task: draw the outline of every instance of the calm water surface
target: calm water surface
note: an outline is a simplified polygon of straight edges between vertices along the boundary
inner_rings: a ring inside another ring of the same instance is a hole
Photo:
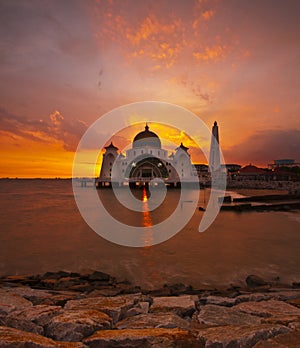
[[[0,219],[1,223],[0,242],[0,275],[40,273],[53,270],[63,270],[79,271],[97,269],[120,278],[126,278],[134,283],[147,287],[155,287],[168,283],[181,282],[195,286],[218,286],[231,284],[240,285],[247,275],[253,273],[271,279],[279,276],[283,282],[300,281],[300,212],[282,213],[284,212],[248,213],[221,212],[207,231],[199,233],[197,228],[204,213],[196,211],[187,226],[174,237],[163,243],[152,247],[140,248],[123,247],[106,241],[89,228],[79,213],[73,197],[71,180],[0,180]],[[170,214],[178,200],[178,191],[170,190],[166,199],[160,208],[147,214],[130,212],[114,201],[111,190],[102,190],[99,194],[107,209],[122,221],[139,227],[150,222],[157,223]],[[200,205],[203,205],[203,191],[200,197]]]

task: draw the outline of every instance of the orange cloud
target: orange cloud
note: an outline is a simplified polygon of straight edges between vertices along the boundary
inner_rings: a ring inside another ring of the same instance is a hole
[[[193,55],[195,59],[206,61],[215,61],[223,59],[227,56],[228,50],[226,46],[217,45],[215,46],[209,47],[205,47],[205,48],[202,52],[200,51],[194,52]]]

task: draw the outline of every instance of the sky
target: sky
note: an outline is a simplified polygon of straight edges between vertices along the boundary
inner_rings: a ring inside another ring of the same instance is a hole
[[[264,166],[278,158],[292,158],[300,163],[300,94],[300,26],[299,22],[300,4],[299,0],[184,0],[63,0],[0,0],[0,177],[71,177],[74,153],[81,138],[90,125],[100,117],[111,110],[129,103],[151,100],[173,103],[189,110],[200,118],[211,128],[214,121],[218,121],[221,146],[226,163],[253,164]],[[194,151],[192,159],[195,163],[201,160]],[[132,139],[132,132],[127,132],[128,144]],[[162,132],[159,136],[166,137],[166,132]]]

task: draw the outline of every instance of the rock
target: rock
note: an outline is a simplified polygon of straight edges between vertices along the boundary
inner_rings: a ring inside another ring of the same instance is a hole
[[[135,303],[135,299],[133,296],[125,295],[121,295],[114,297],[101,297],[87,298],[78,300],[74,300],[68,301],[64,308],[67,309],[77,310],[82,309],[93,309],[108,314],[112,318],[114,323],[121,319],[128,310],[133,307]]]
[[[132,316],[134,316],[140,314],[144,314],[148,313],[149,309],[149,302],[140,302],[137,304],[132,308],[131,308],[127,311],[126,312],[124,316],[126,318]]]
[[[247,275],[246,282],[247,286],[252,287],[250,288],[257,287],[268,285],[268,283],[260,277],[256,275],[249,275],[248,277]]]
[[[144,302],[142,301],[138,303],[137,306],[137,307],[141,309],[141,313],[143,314],[147,314],[149,311],[149,306],[150,306],[149,302]]]
[[[0,289],[0,314],[6,314],[14,310],[18,309],[27,308],[32,306],[32,303],[21,296],[4,289]]]
[[[200,330],[198,334],[199,341],[207,348],[238,347],[252,347],[258,342],[275,336],[279,334],[286,333],[291,330],[286,327],[277,325],[273,325],[261,324],[262,325],[246,326],[222,326]]]
[[[231,298],[219,296],[208,296],[205,298],[200,297],[200,302],[204,300],[206,304],[210,304],[214,305],[231,307],[232,306],[236,304],[236,300],[235,298]]]
[[[4,326],[0,326],[0,347],[7,348],[50,348],[54,347],[61,348],[87,348],[83,343],[77,342],[73,343],[57,342],[51,339],[36,334],[23,331],[12,328],[9,328]]]
[[[296,299],[300,300],[300,291],[298,290],[292,290],[290,291],[283,291],[275,292],[271,293],[271,298],[275,300],[287,301],[288,300],[296,300]]]
[[[236,304],[243,302],[253,302],[266,301],[272,299],[272,295],[269,293],[252,293],[250,294],[246,294],[237,296],[236,299]]]
[[[268,300],[270,301],[252,302],[247,302],[241,303],[233,307],[234,309],[239,310],[246,313],[263,317],[277,316],[296,315],[300,315],[300,309],[293,306],[282,301]]]
[[[43,290],[33,289],[27,286],[19,286],[21,287],[17,287],[9,289],[10,292],[21,296],[28,300],[34,304],[39,304],[44,301],[51,298],[53,296],[47,291]]]
[[[90,292],[87,296],[88,297],[96,297],[103,296],[110,297],[115,296],[120,294],[122,290],[118,288],[112,287],[106,287],[102,289],[97,289]]]
[[[253,325],[261,323],[261,319],[255,316],[245,313],[239,311],[234,309],[221,306],[211,305],[207,305],[200,308],[200,313],[198,316],[198,320],[200,324],[204,324],[212,326],[231,325]]]
[[[183,284],[181,283],[178,283],[170,285],[165,285],[165,287],[168,287],[170,291],[170,294],[174,296],[178,296],[184,294],[186,294],[193,291],[193,290],[192,286]]]
[[[98,271],[95,271],[91,274],[90,274],[87,276],[88,280],[106,281],[109,281],[111,278],[112,277],[108,274]]]
[[[296,322],[300,322],[300,316],[283,316],[281,317],[274,317],[262,318],[261,322],[263,323],[272,324],[278,324],[288,326],[290,327],[290,324]]]
[[[45,328],[46,336],[50,337],[56,340],[71,341],[79,341],[95,332],[95,331],[105,329],[111,329],[111,318],[107,314],[94,310],[75,310],[77,311],[70,310],[63,313],[53,318],[50,322]]]
[[[292,322],[288,324],[288,327],[292,329],[293,330],[300,330],[300,320],[294,322]]]
[[[30,321],[40,326],[45,326],[53,317],[62,313],[62,307],[58,306],[39,305],[28,308],[11,312],[8,316],[9,317],[16,320],[22,320],[30,322]]]
[[[58,305],[63,306],[68,300],[75,299],[79,298],[81,295],[74,291],[53,290],[49,290],[33,289],[29,287],[25,286],[18,287],[12,288],[7,291],[17,294],[23,297],[31,302],[35,305],[43,304],[54,305]]]
[[[172,329],[160,328],[148,328],[144,329],[135,329],[113,330],[107,330],[99,331],[82,341],[92,348],[117,348],[121,347],[132,348],[140,348],[161,347],[168,348],[191,347],[200,348],[199,343],[193,335],[189,331],[176,328]]]
[[[118,322],[115,326],[119,329],[133,329],[154,328],[175,328],[177,327],[183,329],[189,329],[191,325],[187,320],[185,320],[174,313],[171,312],[167,313],[157,313],[141,314],[133,317],[129,317]]]
[[[44,332],[43,327],[40,326],[30,321],[20,319],[16,319],[8,316],[9,315],[0,315],[0,326],[4,326],[14,328],[20,330],[29,332],[42,335]]]
[[[150,312],[173,312],[183,317],[184,316],[190,316],[190,318],[195,311],[195,300],[199,298],[196,297],[191,295],[184,295],[186,296],[181,296],[175,297],[177,296],[167,297],[156,297],[153,299],[153,303],[151,307],[150,308]]]
[[[258,342],[254,347],[255,348],[289,348],[293,347],[295,348],[299,347],[300,337],[300,331],[292,331],[294,332],[290,332],[283,334],[281,334],[273,338],[269,339],[265,341]]]
[[[293,282],[292,284],[293,288],[300,288],[300,282]]]
[[[298,298],[296,299],[295,299],[287,301],[287,303],[288,303],[299,308],[300,308],[300,299]]]

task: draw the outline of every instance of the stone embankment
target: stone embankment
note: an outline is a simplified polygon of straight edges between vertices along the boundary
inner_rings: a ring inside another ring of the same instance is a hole
[[[32,347],[36,348],[57,347],[75,348],[88,347],[195,347],[205,348],[236,347],[242,348],[300,347],[300,282],[289,285],[279,284],[279,279],[271,284],[256,276],[252,275],[247,277],[244,288],[232,287],[223,290],[211,289],[197,289],[182,284],[168,285],[156,290],[147,290],[131,285],[127,280],[119,281],[105,273],[96,271],[88,274],[82,274],[65,272],[47,273],[41,276],[10,276],[0,278],[0,347]]]

